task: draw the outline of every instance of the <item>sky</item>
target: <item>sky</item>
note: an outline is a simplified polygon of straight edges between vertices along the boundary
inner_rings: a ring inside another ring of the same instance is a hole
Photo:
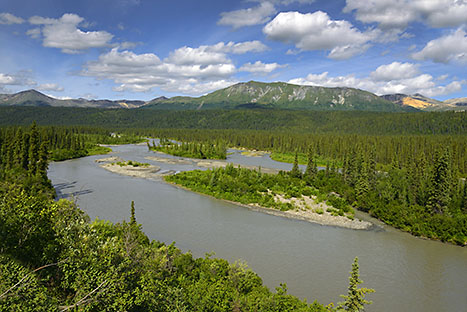
[[[197,0],[87,0],[73,1],[51,0],[1,0],[0,5],[0,93],[13,93],[28,89],[35,89],[57,98],[117,99],[149,100],[160,96],[170,97],[180,95],[199,96],[238,83],[252,80],[267,82],[280,81],[303,85],[360,88],[380,95],[393,93],[420,94],[440,100],[467,96],[467,0]]]

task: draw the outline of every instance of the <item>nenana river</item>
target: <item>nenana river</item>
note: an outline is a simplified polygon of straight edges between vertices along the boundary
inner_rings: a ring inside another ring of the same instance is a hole
[[[106,157],[101,155],[50,164],[49,175],[60,197],[74,197],[81,208],[92,217],[118,222],[129,219],[131,199],[135,201],[136,218],[149,238],[169,243],[175,242],[184,252],[191,251],[195,257],[202,257],[209,252],[233,262],[239,260],[246,261],[251,268],[262,277],[264,283],[272,289],[282,283],[286,283],[290,293],[311,302],[317,300],[323,304],[342,301],[339,295],[347,293],[348,279],[353,259],[359,256],[360,276],[364,282],[361,287],[375,288],[376,292],[366,297],[374,303],[367,307],[367,311],[456,311],[467,312],[467,248],[420,239],[385,226],[379,230],[367,231],[350,230],[283,218],[249,210],[245,208],[181,189],[159,181],[117,175],[99,167],[95,160]],[[179,171],[197,169],[191,165],[159,163],[144,158],[155,154],[142,145],[114,146],[112,156],[118,156],[124,159],[150,163],[161,167],[162,171],[167,170]],[[290,170],[292,165],[272,161],[267,155],[260,157],[245,157],[238,150],[228,157],[229,162]]]

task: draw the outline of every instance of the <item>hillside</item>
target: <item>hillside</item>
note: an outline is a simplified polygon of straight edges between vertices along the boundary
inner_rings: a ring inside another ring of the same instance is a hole
[[[467,109],[467,98],[459,98],[451,99],[444,101],[440,101],[430,98],[424,96],[420,94],[409,95],[403,94],[387,94],[380,97],[391,102],[395,104],[400,105],[404,107],[411,107],[425,111],[447,111],[451,110],[456,111],[463,111]]]
[[[72,107],[95,108],[134,108],[142,106],[145,102],[143,101],[137,101],[119,100],[115,101],[107,100],[89,100],[81,98],[77,99],[69,99],[63,100],[50,97],[35,90],[25,90],[27,91],[22,91],[15,94],[0,94],[0,106],[35,106],[41,107],[45,106],[60,107]]]
[[[269,109],[319,110],[351,110],[395,112],[400,111],[415,111],[416,109],[395,104],[369,92],[357,89],[349,88],[330,88],[314,86],[302,86],[290,84],[282,82],[266,83],[252,81],[245,83],[239,83],[234,85],[197,98],[189,97],[175,97],[168,99],[156,99],[149,102],[144,106],[145,108],[182,110],[187,109],[229,109],[246,108]]]
[[[446,107],[448,107],[453,110],[463,110],[463,111],[467,110],[467,98],[465,97],[463,98],[456,98],[447,100],[442,103],[444,103]]]

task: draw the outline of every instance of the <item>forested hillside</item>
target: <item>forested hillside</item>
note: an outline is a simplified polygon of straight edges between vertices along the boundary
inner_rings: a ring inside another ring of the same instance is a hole
[[[0,126],[9,125],[30,125],[34,120],[40,125],[82,125],[114,128],[146,128],[225,129],[275,130],[299,133],[337,133],[383,135],[392,134],[457,134],[462,135],[467,133],[467,112],[399,113],[351,112],[334,112],[275,110],[218,110],[196,111],[160,111],[137,109],[130,110],[110,109],[89,109],[54,107],[0,107]]]

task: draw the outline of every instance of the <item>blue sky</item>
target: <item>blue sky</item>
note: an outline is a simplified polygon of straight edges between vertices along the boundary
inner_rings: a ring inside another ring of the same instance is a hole
[[[378,94],[399,93],[413,94],[418,93],[441,100],[457,97],[467,97],[467,0],[276,0],[208,1],[174,0],[170,1],[124,0],[63,1],[55,0],[1,0],[0,5],[0,93],[10,93],[33,88],[57,98],[122,99],[136,99],[147,100],[160,96],[190,95],[197,96],[240,82],[254,80],[267,82],[282,81],[304,85],[343,86],[364,89]]]

